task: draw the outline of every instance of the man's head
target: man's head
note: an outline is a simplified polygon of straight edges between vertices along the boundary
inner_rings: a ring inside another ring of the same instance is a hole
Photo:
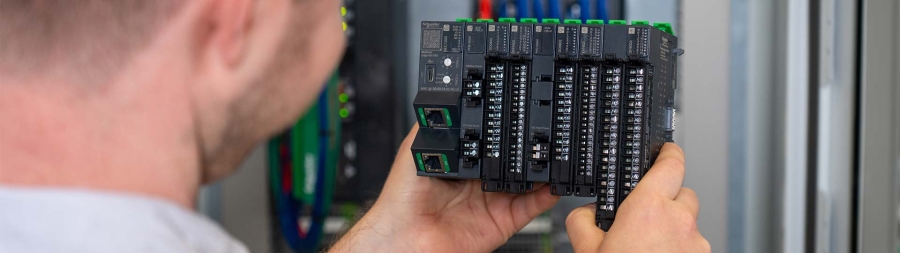
[[[177,161],[201,168],[196,178],[205,182],[220,178],[233,170],[253,146],[292,123],[314,99],[339,59],[344,46],[337,1],[309,0],[204,0],[192,1],[170,0],[93,0],[77,1],[5,0],[0,3],[0,87],[3,99],[0,103],[0,118],[3,129],[2,159],[7,163],[0,168],[8,176],[14,169],[10,164],[21,162],[14,153],[30,150],[31,143],[39,139],[62,149],[80,148],[90,159],[89,164],[122,165],[113,161],[119,159],[103,147],[86,148],[94,143],[109,145],[112,151],[135,151],[124,155],[150,159],[154,156],[178,156]],[[36,152],[24,154],[34,160],[59,159],[79,160],[73,155],[40,154],[45,151],[35,148]],[[62,125],[63,131],[45,133],[38,130]],[[160,159],[153,164],[171,164]],[[9,176],[0,180],[14,180]]]

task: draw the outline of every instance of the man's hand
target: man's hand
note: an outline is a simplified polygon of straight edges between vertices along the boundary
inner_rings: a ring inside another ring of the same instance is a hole
[[[615,221],[607,234],[595,225],[595,203],[577,208],[570,213],[566,221],[567,233],[576,252],[711,252],[710,245],[697,228],[696,222],[699,211],[699,204],[695,191],[681,186],[685,175],[684,156],[683,151],[674,143],[667,143],[663,147],[655,164],[647,173],[634,190],[625,200],[617,212]]]
[[[538,215],[552,207],[560,198],[550,194],[548,185],[535,185],[535,190],[525,194],[492,193],[482,192],[479,180],[450,180],[416,176],[416,169],[410,150],[418,126],[415,126],[401,145],[390,175],[376,203],[356,225],[333,247],[331,251],[394,252],[490,252],[505,243],[512,235],[534,219]]]

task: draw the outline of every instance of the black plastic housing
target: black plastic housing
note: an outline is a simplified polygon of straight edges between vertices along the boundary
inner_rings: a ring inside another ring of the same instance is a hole
[[[650,167],[665,142],[672,141],[677,57],[683,51],[677,48],[677,37],[666,31],[667,27],[640,22],[631,24],[602,24],[514,22],[422,22],[419,71],[419,90],[413,104],[420,127],[412,148],[419,176],[482,180],[482,191],[522,193],[533,188],[534,183],[549,183],[552,194],[597,197],[597,224],[606,231],[611,226],[617,209]]]

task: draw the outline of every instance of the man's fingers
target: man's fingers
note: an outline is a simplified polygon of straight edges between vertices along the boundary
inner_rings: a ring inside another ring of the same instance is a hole
[[[410,150],[412,144],[418,130],[418,124],[414,124],[412,128],[407,136],[401,144],[396,155],[390,172],[387,181],[382,192],[400,190],[403,188],[408,187],[408,185],[401,183],[406,178],[416,177],[415,169],[417,169]]]
[[[513,215],[513,221],[516,227],[516,231],[522,228],[537,217],[537,216],[553,207],[558,201],[560,197],[555,195],[550,194],[549,185],[545,184],[538,187],[534,190],[526,194],[515,196],[512,200],[511,204]]]
[[[685,205],[690,211],[694,216],[695,220],[699,214],[699,209],[700,207],[698,198],[695,192],[691,189],[686,187],[682,187],[674,200]]]
[[[419,128],[418,124],[414,124],[411,129],[407,136],[406,136],[399,149],[401,151],[409,151],[417,133]],[[405,152],[408,153],[410,152]]]
[[[576,208],[569,214],[566,220],[566,228],[568,236],[575,252],[598,252],[601,244],[606,234],[595,224],[596,204],[592,203],[587,205]]]
[[[394,164],[395,164],[394,168],[399,167],[395,165],[400,163],[412,165],[414,167],[415,165],[413,161],[412,156],[410,149],[412,144],[419,129],[418,124],[414,124],[408,134],[403,141],[398,149],[398,153],[395,157]],[[401,167],[407,167],[405,166],[398,166]]]
[[[685,158],[683,150],[676,143],[672,142],[667,142],[663,146],[657,159],[658,160],[665,158],[672,158],[678,161],[683,164],[685,162]]]
[[[680,147],[673,143],[666,143],[662,148],[656,161],[646,174],[635,189],[635,193],[644,194],[648,192],[662,195],[669,199],[674,199],[680,190],[682,185],[685,173],[684,158],[684,154]]]

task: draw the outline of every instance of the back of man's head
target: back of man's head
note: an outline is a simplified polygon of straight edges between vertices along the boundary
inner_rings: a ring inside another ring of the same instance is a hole
[[[0,0],[0,69],[6,79],[62,79],[87,85],[105,83],[113,74],[117,73],[134,54],[151,41],[159,28],[175,14],[184,1],[176,0],[118,0],[114,1],[94,0],[69,1],[65,0]]]
[[[338,60],[345,42],[341,30],[339,6],[337,0],[78,0],[2,0],[0,4],[0,129],[0,175],[1,184],[63,187],[82,187],[140,193],[168,198],[188,206],[198,185],[229,175],[256,144],[295,121],[315,98]]]

